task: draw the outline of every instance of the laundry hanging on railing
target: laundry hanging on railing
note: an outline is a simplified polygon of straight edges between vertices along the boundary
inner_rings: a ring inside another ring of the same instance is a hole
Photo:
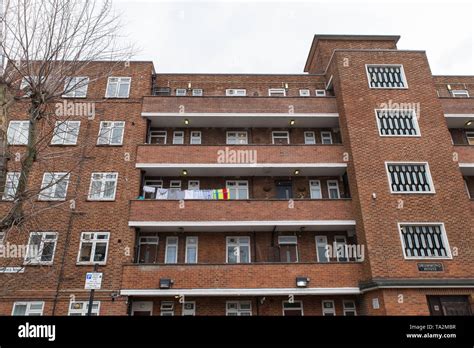
[[[157,188],[149,186],[144,186],[143,189],[144,193],[151,193],[155,194],[155,199],[160,200],[230,200],[230,190],[226,188],[226,189],[199,190],[183,190],[169,189]]]

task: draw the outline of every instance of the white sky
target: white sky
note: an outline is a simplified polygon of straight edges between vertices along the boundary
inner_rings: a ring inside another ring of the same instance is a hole
[[[203,1],[199,0],[179,1],[149,0],[145,1],[113,0],[115,8],[123,14],[124,31],[128,36],[128,40],[136,44],[140,50],[134,60],[154,60],[156,72],[192,73],[199,72],[222,73],[302,73],[314,34],[380,34],[400,35],[399,49],[426,50],[434,74],[453,75],[474,75],[474,0],[437,1],[406,0],[388,1],[339,1],[335,0],[305,1],[224,1]]]

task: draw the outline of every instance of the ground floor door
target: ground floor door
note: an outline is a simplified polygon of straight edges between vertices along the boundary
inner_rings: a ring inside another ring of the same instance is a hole
[[[467,296],[428,296],[428,302],[430,307],[430,311],[431,315],[438,316],[456,316],[471,315],[471,311],[469,301]]]

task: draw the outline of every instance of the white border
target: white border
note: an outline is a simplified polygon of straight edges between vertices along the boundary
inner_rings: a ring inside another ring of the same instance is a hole
[[[315,226],[337,226],[352,227],[356,225],[356,220],[286,220],[264,221],[258,220],[260,221],[129,221],[129,227],[204,227],[211,227],[215,226],[220,227],[234,226],[238,227],[253,226],[298,226],[302,225]]]
[[[414,109],[408,109],[412,112],[415,129],[417,133],[418,134],[412,135],[385,135],[381,133],[381,125],[377,112],[380,111],[387,111],[389,112],[399,110],[404,110],[402,109],[389,109],[378,108],[374,109],[375,112],[376,122],[380,138],[381,137],[397,137],[416,138],[421,137],[421,131],[418,122],[418,120],[416,112]]]
[[[296,300],[292,303],[299,303],[300,305],[300,310],[301,316],[304,316],[304,312],[303,301],[299,300]],[[282,316],[285,316],[285,310],[284,306],[286,303],[291,304],[288,300],[283,300],[282,303]],[[297,311],[297,309],[291,308],[292,309],[287,309],[290,311]]]
[[[107,84],[105,92],[105,98],[108,99],[126,99],[130,98],[131,85],[132,81],[132,77],[130,76],[119,76],[121,77],[113,76],[109,76],[107,80]],[[111,78],[115,78],[119,79],[117,88],[117,96],[109,96],[107,95],[109,83]],[[122,97],[118,96],[119,91],[119,87],[121,79],[126,79],[126,78],[130,80],[130,82],[128,88],[127,96]]]
[[[403,64],[386,64],[380,63],[382,64],[365,64],[366,73],[368,85],[369,89],[388,89],[403,90],[408,89],[408,83],[404,69]],[[389,67],[391,66],[396,67],[400,67],[401,69],[401,74],[405,87],[371,87],[370,82],[370,75],[368,71],[368,67]]]
[[[385,166],[390,192],[392,194],[423,194],[421,195],[430,194],[435,194],[436,192],[430,169],[428,162],[419,161],[421,162],[413,161],[385,161]],[[388,165],[393,165],[391,164],[400,165],[404,164],[409,165],[426,165],[426,170],[428,182],[429,186],[430,184],[431,190],[429,191],[405,191],[401,192],[392,190],[392,184],[390,174],[388,169]]]

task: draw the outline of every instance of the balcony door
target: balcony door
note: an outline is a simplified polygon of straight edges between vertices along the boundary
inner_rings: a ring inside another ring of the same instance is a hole
[[[293,198],[292,183],[291,181],[277,181],[276,184],[276,198],[279,199],[289,199]]]
[[[138,263],[148,264],[152,264],[157,262],[158,248],[159,238],[156,236],[140,236],[139,238],[138,259]]]

